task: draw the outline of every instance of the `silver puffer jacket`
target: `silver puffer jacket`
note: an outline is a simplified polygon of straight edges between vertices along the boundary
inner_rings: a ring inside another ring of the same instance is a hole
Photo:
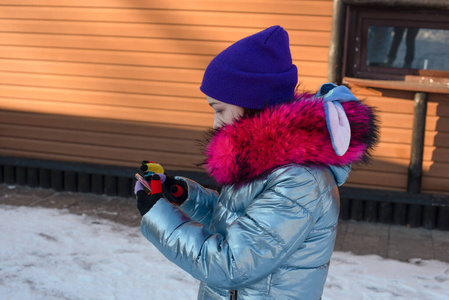
[[[267,176],[240,187],[228,186],[219,193],[204,188],[188,179],[189,198],[179,208],[166,201],[160,201],[143,217],[141,229],[145,237],[152,243],[169,259],[201,282],[198,299],[230,299],[229,292],[236,289],[238,299],[320,299],[329,268],[329,262],[334,246],[339,209],[339,197],[335,178],[327,168],[307,168],[294,165],[288,165],[275,170]],[[340,169],[338,181],[343,182],[349,170]]]
[[[335,154],[326,126],[321,99],[300,96],[297,101],[274,110],[268,110],[258,115],[241,119],[213,134],[206,150],[206,169],[223,186],[220,193],[203,187],[193,181],[183,178],[188,188],[188,199],[179,207],[161,198],[142,219],[141,228],[143,235],[161,251],[166,257],[201,282],[198,299],[246,299],[300,299],[315,300],[320,299],[329,268],[329,263],[336,237],[339,206],[338,185],[344,184],[353,163],[364,161],[377,140],[375,119],[370,108],[359,102],[343,103],[351,128],[351,143],[347,153],[341,157]]]

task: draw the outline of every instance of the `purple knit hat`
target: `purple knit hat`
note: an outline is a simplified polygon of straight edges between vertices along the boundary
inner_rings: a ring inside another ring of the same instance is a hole
[[[288,33],[280,26],[272,26],[260,32],[238,41],[223,51],[214,58],[206,69],[200,89],[206,95],[220,101],[242,107],[254,109],[262,109],[266,107],[292,100],[298,79],[297,68],[292,62],[290,50]]]

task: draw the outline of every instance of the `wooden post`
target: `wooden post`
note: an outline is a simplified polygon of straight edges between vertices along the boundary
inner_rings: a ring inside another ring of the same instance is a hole
[[[77,173],[73,171],[64,171],[64,190],[66,191],[73,192],[77,192]]]
[[[407,205],[403,203],[396,203],[394,204],[393,219],[393,224],[398,225],[406,225],[407,223]]]
[[[340,201],[340,219],[345,220],[349,220],[350,218],[350,208],[351,210],[350,200],[346,198],[341,198]]]
[[[388,202],[380,202],[379,207],[379,217],[378,215],[379,221],[380,223],[389,224],[390,224],[392,220],[393,208],[393,204]]]
[[[131,197],[131,183],[132,179],[124,177],[118,177],[117,194],[119,197],[123,197],[126,198]]]
[[[344,34],[345,10],[345,6],[342,0],[334,0],[333,5],[333,13],[332,22],[331,39],[329,47],[328,64],[328,81],[334,83],[341,84],[342,80],[342,66],[343,46]]]
[[[438,223],[437,228],[441,230],[449,230],[449,207],[439,207],[438,218]]]
[[[408,173],[408,180],[407,191],[410,193],[421,193],[422,173],[422,169],[424,145],[425,128],[427,109],[427,93],[421,92],[416,92],[414,99],[414,109],[413,126],[411,150],[410,163]],[[421,225],[422,210],[421,206],[412,204],[409,208],[408,215],[408,224],[412,227],[417,227]]]
[[[3,171],[4,169],[4,182],[7,184],[15,184],[16,182],[16,168],[13,166],[9,165],[5,165]]]
[[[82,193],[90,193],[91,191],[91,175],[87,173],[82,172],[78,172],[78,191]]]
[[[96,194],[100,194],[100,195],[104,193],[104,176],[102,175],[96,174],[92,174],[91,179],[91,186],[92,192]]]
[[[27,170],[27,184],[31,187],[38,187],[39,185],[39,171],[37,168],[33,167],[28,167]]]
[[[42,188],[48,189],[51,188],[51,171],[48,169],[39,169],[39,186]]]
[[[59,170],[50,170],[50,176],[51,188],[56,191],[62,191],[64,190],[64,186],[63,175],[64,177],[63,171]]]
[[[107,175],[105,177],[105,186],[104,184],[105,190],[105,194],[108,196],[117,196],[117,188],[118,180],[117,176],[113,176]]]
[[[437,207],[435,206],[426,206],[425,208],[424,206],[423,218],[423,222],[422,220],[423,226],[424,228],[428,229],[432,229],[436,227],[437,211]]]
[[[363,221],[364,207],[364,203],[365,201],[357,199],[351,199],[351,219],[355,220],[356,221]]]
[[[19,185],[26,185],[27,183],[27,172],[26,167],[21,166],[17,166],[16,169],[16,183]]]
[[[364,212],[364,220],[367,222],[377,222],[378,214],[378,203],[375,201],[368,201],[365,203]]]

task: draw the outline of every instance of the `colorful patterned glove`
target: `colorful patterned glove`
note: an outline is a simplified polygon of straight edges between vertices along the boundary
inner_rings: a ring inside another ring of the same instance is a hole
[[[181,205],[187,198],[188,194],[188,190],[187,185],[183,181],[175,179],[173,176],[167,175],[161,165],[150,161],[142,161],[141,170],[144,174],[146,180],[150,181],[151,176],[156,173],[160,176],[162,184],[162,192],[165,198],[171,202],[177,205]]]
[[[137,208],[143,217],[154,205],[157,201],[163,197],[162,192],[162,186],[161,179],[159,175],[156,174],[151,177],[150,185],[151,189],[151,193],[149,194],[145,191],[144,187],[139,181],[136,183],[135,192],[137,200]]]
[[[151,175],[156,173],[160,174],[164,174],[165,172],[163,168],[160,164],[150,161],[142,161],[142,164],[140,168],[144,173],[145,176],[151,176]]]

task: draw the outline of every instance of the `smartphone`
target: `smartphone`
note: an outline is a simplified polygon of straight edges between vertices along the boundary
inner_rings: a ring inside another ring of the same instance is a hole
[[[149,191],[150,192],[151,192],[151,188],[147,181],[140,175],[137,172],[135,175],[135,178],[143,184]]]

